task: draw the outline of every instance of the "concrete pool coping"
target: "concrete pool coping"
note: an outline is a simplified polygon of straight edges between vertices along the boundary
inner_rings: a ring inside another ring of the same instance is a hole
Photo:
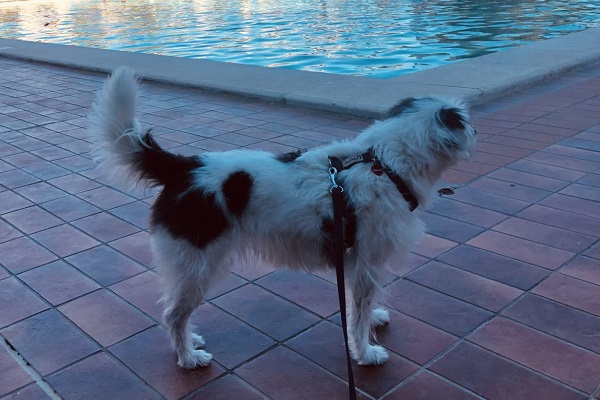
[[[143,79],[239,95],[370,118],[383,118],[391,107],[405,97],[435,94],[461,99],[470,104],[475,105],[560,75],[571,70],[600,62],[600,28],[591,28],[579,32],[431,69],[386,79],[331,74],[254,66],[213,61],[62,45],[0,38],[0,57],[53,64],[77,69],[108,73],[122,64],[134,68]]]

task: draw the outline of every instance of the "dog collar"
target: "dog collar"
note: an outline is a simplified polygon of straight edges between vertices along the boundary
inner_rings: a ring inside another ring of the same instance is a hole
[[[342,160],[336,157],[329,157],[331,167],[335,168],[338,173],[355,165],[361,163],[373,162],[374,164],[371,169],[374,174],[378,176],[385,172],[388,177],[395,185],[398,191],[409,204],[409,208],[411,212],[417,208],[419,204],[417,199],[410,190],[402,178],[391,169],[378,161],[370,150],[366,152],[356,156],[346,158]]]

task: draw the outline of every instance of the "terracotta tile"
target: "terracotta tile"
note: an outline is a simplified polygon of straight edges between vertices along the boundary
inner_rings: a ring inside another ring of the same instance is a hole
[[[221,296],[226,293],[228,293],[237,288],[249,282],[235,274],[230,272],[222,279],[217,280],[211,287],[207,292],[205,296],[205,300],[212,300]]]
[[[128,400],[132,399],[147,400],[159,400],[161,396],[148,387],[145,383],[135,376],[126,368],[104,353],[99,353],[58,372],[46,379],[62,399],[69,400],[81,399],[83,392],[86,399],[101,399]]]
[[[407,276],[408,279],[430,288],[460,299],[486,309],[497,312],[503,308],[523,293],[521,290],[503,284],[472,273],[461,270],[439,262],[433,261],[420,268]]]
[[[267,398],[257,390],[236,376],[232,374],[210,382],[195,392],[187,400],[203,400],[207,399],[214,400],[229,400],[233,399],[256,400],[263,400]]]
[[[320,367],[294,352],[283,347],[279,347],[239,368],[236,373],[248,382],[270,398],[284,400],[298,399],[299,392],[305,399],[315,399],[319,398],[333,400],[340,399],[347,399],[348,395],[347,385]]]
[[[538,204],[545,206],[588,216],[596,218],[600,218],[600,203],[595,201],[583,199],[579,198],[556,193],[543,200]]]
[[[516,215],[519,217],[533,221],[580,233],[598,237],[598,226],[600,226],[600,218],[595,218],[571,212],[564,211],[538,205],[534,205]]]
[[[208,303],[204,303],[195,311],[190,320],[193,326],[196,327],[195,332],[203,336],[206,343],[206,351],[212,354],[217,362],[227,368],[231,369],[253,358],[266,350],[275,344],[275,341],[227,313]]]
[[[171,348],[169,339],[164,331],[158,327],[154,327],[130,338],[114,346],[110,350],[115,356],[149,385],[168,399],[179,399],[221,375],[225,370],[213,361],[208,367],[199,368],[192,370],[186,370],[177,366],[177,359]]]
[[[472,157],[471,160],[478,162],[484,163],[498,167],[506,165],[511,163],[515,161],[514,157],[503,155],[493,154],[485,152],[475,152]]]
[[[128,223],[105,212],[104,212],[71,222],[73,225],[90,235],[98,240],[105,242],[117,239],[139,231],[140,229]]]
[[[261,262],[250,260],[243,260],[237,259],[232,262],[231,271],[240,276],[246,279],[253,281],[273,272],[277,270],[277,268],[270,266],[266,265]]]
[[[70,266],[61,260],[58,260],[37,268],[19,274],[19,278],[49,302],[54,305],[60,304],[90,292],[99,288],[98,285],[76,269]]]
[[[30,383],[33,381],[27,372],[26,373],[13,357],[3,346],[0,346],[0,370],[3,372],[0,375],[0,396],[5,395]]]
[[[597,333],[600,329],[600,317],[596,316],[548,299],[531,294],[527,294],[502,314],[506,316],[544,332],[600,354],[600,343],[597,339]]]
[[[96,206],[105,210],[121,206],[134,201],[132,197],[108,187],[101,187],[77,194],[77,196]]]
[[[431,211],[438,214],[474,225],[486,228],[490,228],[508,217],[507,215],[480,207],[468,204],[442,197],[440,200],[435,203]]]
[[[27,172],[33,176],[38,178],[43,181],[54,178],[66,175],[70,173],[70,171],[55,164],[47,161],[46,161],[29,166],[24,167],[23,170]]]
[[[422,236],[413,252],[422,256],[429,258],[434,258],[446,252],[457,245],[457,243],[449,240],[432,235],[426,233]]]
[[[388,288],[389,298],[388,303],[397,310],[457,336],[462,336],[469,332],[489,318],[493,314],[483,309],[403,279],[391,284]]]
[[[565,168],[577,171],[588,172],[592,172],[598,168],[598,162],[589,161],[561,155],[542,152],[536,152],[525,159],[549,165]]]
[[[466,243],[469,245],[491,251],[549,269],[556,269],[571,258],[574,254],[570,252],[519,238],[492,231],[487,231]]]
[[[429,262],[429,258],[412,253],[409,253],[406,257],[405,261],[401,263],[396,261],[396,259],[393,255],[388,263],[390,269],[396,276],[401,277],[405,275],[428,262]],[[336,281],[333,279],[332,283]]]
[[[441,179],[446,182],[454,184],[462,185],[467,183],[479,177],[479,174],[472,173],[459,170],[451,168],[443,172]]]
[[[147,271],[111,286],[110,289],[122,298],[152,317],[159,322],[162,320],[163,307],[159,302],[163,292],[163,288],[158,274],[152,271]]]
[[[154,322],[134,308],[106,290],[99,290],[72,301],[58,308],[62,313],[103,346],[109,346],[122,340],[155,324]]]
[[[0,263],[14,274],[48,263],[58,258],[57,257],[27,237],[23,237],[5,242],[0,244]]]
[[[64,197],[68,195],[67,193],[45,182],[41,182],[22,187],[15,190],[19,194],[33,202],[40,203]]]
[[[23,320],[3,330],[2,334],[19,353],[43,376],[47,375],[84,358],[100,350],[99,346],[92,341],[82,332],[76,328],[63,316],[55,310],[49,310]]]
[[[419,373],[411,379],[403,384],[397,389],[385,397],[386,400],[431,400],[435,399],[470,400],[475,400],[479,398],[460,387],[426,370]]]
[[[455,194],[451,197],[455,200],[470,204],[476,206],[484,206],[486,209],[512,215],[516,213],[530,205],[530,203],[483,191],[473,189],[469,187],[462,187],[455,191]]]
[[[294,304],[286,301],[270,292],[255,285],[246,285],[218,298],[212,303],[279,341],[285,340],[319,321],[317,317]]]
[[[7,188],[12,189],[32,184],[40,181],[40,179],[26,172],[19,169],[15,169],[0,173],[0,184]]]
[[[590,313],[596,315],[600,316],[600,286],[595,285],[573,278],[561,274],[557,274],[550,277],[534,288],[532,292]]]
[[[587,175],[584,172],[538,162],[529,161],[528,159],[522,159],[510,164],[507,168],[547,177],[569,181],[575,181]]]
[[[15,391],[12,394],[2,397],[2,400],[22,400],[26,399],[39,400],[51,400],[51,397],[40,388],[41,387],[34,383],[29,385]]]
[[[347,372],[343,334],[340,327],[329,322],[323,322],[288,342],[289,347],[347,381]],[[416,370],[417,366],[399,357],[395,353],[390,353],[390,358],[386,363],[380,366],[359,366],[353,362],[353,371],[356,386],[373,397],[378,398],[390,390]]]
[[[51,214],[39,207],[33,206],[2,215],[4,219],[23,232],[29,234],[52,227],[59,225],[63,222]]]
[[[47,182],[69,193],[74,194],[90,190],[101,186],[100,184],[81,175],[75,173],[71,174],[52,179]]]
[[[23,236],[22,233],[4,221],[0,219],[0,243],[1,243]]]
[[[510,218],[492,228],[493,230],[526,239],[570,252],[577,253],[588,247],[597,239],[593,237],[557,228],[543,224],[518,218]]]
[[[32,203],[28,200],[21,196],[11,191],[7,190],[0,193],[0,214],[2,214],[13,211],[30,206]],[[0,183],[0,189],[2,186]]]
[[[97,241],[74,228],[68,225],[62,225],[33,234],[31,237],[50,250],[62,257],[65,257],[81,251],[86,250],[99,244]]]
[[[588,282],[600,285],[600,260],[587,257],[578,257],[561,269],[561,273]]]
[[[549,270],[496,254],[474,247],[463,245],[453,249],[447,253],[437,258],[442,262],[485,277],[520,289],[527,290],[531,288],[548,275]]]
[[[600,373],[600,355],[592,353],[535,330],[526,327],[510,320],[502,318],[496,318],[469,337],[469,340],[498,354],[543,373],[589,394],[596,390]]]
[[[377,341],[387,348],[400,355],[421,365],[423,365],[448,347],[458,339],[456,337],[419,320],[393,310],[388,310],[390,314],[390,323],[383,327],[376,330],[376,335]]]
[[[460,344],[434,363],[429,369],[490,400],[526,400],[537,398],[548,400],[584,400],[583,396],[565,387],[530,370],[509,361],[493,353],[472,344],[465,342]]]
[[[131,203],[112,209],[110,213],[142,229],[148,229],[149,225],[149,217],[150,209],[149,205],[143,202],[139,201],[137,202]]]
[[[544,150],[546,152],[559,155],[567,156],[575,158],[586,161],[597,162],[597,152],[570,147],[557,144],[549,147]]]
[[[10,277],[0,281],[0,307],[3,311],[0,315],[0,327],[4,327],[47,309],[48,307],[45,303],[30,291],[27,287],[14,277]]]
[[[599,242],[592,246],[587,250],[583,253],[587,256],[592,257],[598,259],[600,259],[600,240]]]
[[[154,265],[152,261],[152,255],[149,243],[149,234],[143,231],[114,241],[109,243],[110,246],[116,249],[147,267],[153,267]]]
[[[600,191],[597,187],[576,183],[574,183],[560,191],[560,193],[574,197],[600,202]]]
[[[550,195],[550,191],[540,189],[533,187],[491,178],[484,177],[474,182],[469,185],[470,188],[484,191],[504,196],[510,198],[530,202],[537,202]]]
[[[66,258],[67,261],[103,285],[110,285],[122,280],[146,271],[144,267],[127,257],[105,245],[101,245]]]
[[[503,168],[492,172],[486,176],[497,180],[520,184],[525,186],[544,190],[554,192],[562,189],[569,185],[567,181],[539,175],[507,168]]]
[[[78,219],[100,212],[101,210],[94,206],[74,196],[69,196],[42,203],[40,206],[53,214],[66,221],[72,221]]]
[[[275,293],[323,317],[327,317],[339,311],[337,292],[336,286],[322,279],[308,273],[284,270],[280,270],[258,280],[258,284]]]

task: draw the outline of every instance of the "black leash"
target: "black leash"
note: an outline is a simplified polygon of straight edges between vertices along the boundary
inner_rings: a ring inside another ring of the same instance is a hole
[[[343,187],[339,186],[336,181],[338,170],[333,166],[331,159],[335,157],[330,157],[330,165],[329,172],[332,185],[330,190],[332,197],[334,216],[334,245],[333,254],[335,262],[337,283],[341,319],[345,343],[348,376],[349,396],[349,400],[356,400],[356,389],[353,375],[352,364],[349,350],[346,309],[345,283],[344,272],[344,255],[346,248],[344,241],[343,222],[344,199],[343,198]],[[336,158],[333,163],[340,160]]]

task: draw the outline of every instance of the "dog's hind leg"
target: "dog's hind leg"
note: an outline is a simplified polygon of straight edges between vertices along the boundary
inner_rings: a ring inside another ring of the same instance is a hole
[[[377,282],[364,271],[359,270],[353,278],[349,282],[351,297],[348,302],[349,304],[348,316],[349,342],[352,355],[359,365],[372,365],[383,364],[388,358],[388,353],[382,346],[370,344],[370,340],[373,323],[380,324],[386,319],[386,315],[382,315],[379,311],[386,311],[381,309],[373,309],[379,289]],[[380,318],[374,320],[374,316]]]

